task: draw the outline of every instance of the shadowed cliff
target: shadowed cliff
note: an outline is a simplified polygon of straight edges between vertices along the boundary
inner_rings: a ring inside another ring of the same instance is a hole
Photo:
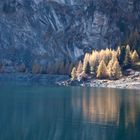
[[[140,0],[4,0],[0,0],[0,67],[1,71],[6,72],[26,71],[30,72],[32,71],[36,73],[53,73],[62,74],[69,73],[73,63],[81,57],[85,53],[83,52],[89,51],[93,48],[99,49],[108,47],[109,48],[114,48],[121,44],[125,44],[129,43],[132,47],[136,48],[139,44],[140,8]]]

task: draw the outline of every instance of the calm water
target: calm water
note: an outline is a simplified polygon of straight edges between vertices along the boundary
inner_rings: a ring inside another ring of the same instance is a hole
[[[0,140],[140,140],[140,91],[132,90],[101,89],[91,88],[76,88],[74,87],[70,88],[36,87],[0,87]]]

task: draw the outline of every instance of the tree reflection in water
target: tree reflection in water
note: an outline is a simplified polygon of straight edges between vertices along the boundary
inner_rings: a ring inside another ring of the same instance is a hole
[[[101,135],[104,136],[102,139],[108,139],[108,137],[112,139],[129,139],[129,138],[133,139],[139,137],[140,137],[138,130],[140,123],[140,96],[139,91],[127,90],[106,89],[100,88],[102,89],[94,88],[83,88],[82,90],[79,88],[73,88],[72,94],[73,93],[72,103],[73,109],[73,113],[81,116],[82,113],[82,122],[85,123],[92,125],[90,126],[95,126],[96,124],[96,128],[103,128],[104,131],[102,131],[97,129],[93,130],[92,134],[98,137],[94,138],[96,139],[101,139]],[[107,134],[107,130],[108,128],[109,132]],[[79,94],[74,94],[77,93]],[[102,132],[101,134],[100,131]],[[111,137],[108,136],[110,135]]]
[[[140,96],[139,91],[133,90],[125,90],[92,88],[70,87],[66,88],[43,87],[0,87],[0,140],[136,140],[140,139],[140,133],[139,135],[140,125]]]

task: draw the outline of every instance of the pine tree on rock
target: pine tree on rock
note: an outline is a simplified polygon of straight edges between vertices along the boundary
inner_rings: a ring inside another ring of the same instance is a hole
[[[75,75],[77,75],[76,68],[74,66],[71,73],[71,80],[76,80],[77,76]]]
[[[115,79],[119,79],[122,75],[121,67],[120,66],[118,61],[116,60],[113,66],[112,71],[112,78]]]
[[[97,71],[97,78],[102,79],[107,78],[108,77],[108,73],[106,65],[104,61],[105,60],[102,60],[99,65]]]
[[[138,54],[136,50],[133,51],[135,52],[133,52],[131,57],[133,62],[134,63],[138,62],[139,58]]]

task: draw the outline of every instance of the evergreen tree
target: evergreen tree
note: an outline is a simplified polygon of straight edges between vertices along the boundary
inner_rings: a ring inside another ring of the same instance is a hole
[[[117,49],[117,58],[119,58],[121,53],[121,50],[120,45]]]
[[[107,48],[106,51],[106,59],[105,57],[106,61],[105,59],[106,64],[108,64],[112,57],[112,50]]]
[[[113,77],[113,70],[114,72],[113,67],[115,62],[116,62],[120,63],[118,62],[117,53],[113,51],[112,54],[112,58],[109,62],[107,67],[108,71],[109,78],[112,79],[113,79],[114,75]]]
[[[126,48],[127,47],[123,46],[121,48],[119,59],[119,64],[123,67],[124,62],[126,53]]]
[[[83,69],[83,65],[81,61],[79,61],[77,69],[77,76],[78,76],[82,73]]]
[[[115,79],[119,79],[122,75],[122,74],[121,68],[118,61],[116,60],[112,68],[112,78]]]
[[[97,71],[97,78],[104,79],[102,78],[107,78],[108,76],[107,68],[105,63],[104,60],[102,60],[99,65]]]
[[[117,52],[116,51],[112,51],[112,58],[111,58],[113,61],[118,60],[117,56]]]
[[[90,54],[90,59],[89,64],[90,62],[90,66],[94,67],[95,65],[96,56],[96,52],[94,51],[93,50],[91,56]]]
[[[138,54],[136,50],[133,51],[135,52],[133,52],[131,57],[133,62],[134,63],[138,62],[139,58]]]
[[[85,71],[86,74],[90,74],[90,66],[89,61],[86,66]]]
[[[76,74],[76,68],[74,66],[71,73],[71,78],[72,80],[76,80],[77,77],[76,76],[77,72]]]
[[[123,68],[126,69],[131,68],[132,64],[132,61],[131,56],[130,49],[129,45],[127,45],[125,54],[125,58],[123,64]]]
[[[126,47],[126,50],[130,52],[130,46],[128,44]]]
[[[88,53],[86,53],[84,57],[83,66],[83,72],[87,73],[86,72],[87,70],[87,66],[89,62],[90,58],[90,54]]]
[[[118,47],[117,51],[109,49],[98,51],[92,51],[92,54],[86,53],[84,57],[83,64],[82,64],[81,60],[78,64],[77,69],[77,71],[75,67],[72,69],[71,76],[72,78],[70,79],[75,80],[80,74],[80,77],[83,76],[83,78],[87,78],[87,77],[89,74],[94,75],[96,75],[96,77],[101,79],[105,78],[116,79],[120,78],[122,76],[121,67],[124,69],[131,68],[133,59],[133,63],[137,62],[139,57],[137,51],[131,52],[130,50],[130,46],[128,45],[126,46]],[[119,63],[118,61],[119,59]]]
[[[112,72],[113,74],[113,69],[114,59],[111,59],[108,64],[107,68],[109,77],[111,79],[113,77]]]
[[[95,74],[95,71],[93,66],[91,66],[90,69],[90,74],[93,75]]]
[[[93,65],[95,72],[96,74],[97,69],[99,64],[100,58],[99,52],[96,52],[95,54],[95,58],[94,67]]]

